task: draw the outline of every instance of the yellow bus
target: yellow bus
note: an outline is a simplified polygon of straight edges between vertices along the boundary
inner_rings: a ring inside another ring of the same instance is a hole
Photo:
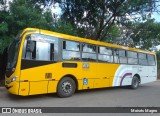
[[[8,48],[8,57],[6,70],[5,85],[9,92],[13,94],[25,96],[40,94],[53,93],[57,93],[59,97],[68,97],[74,94],[75,90],[81,90],[99,88],[121,86],[128,86],[133,89],[138,88],[139,84],[142,84],[154,81],[157,79],[157,68],[156,57],[155,53],[134,48],[131,48],[102,42],[68,35],[34,28],[27,28],[22,31]]]

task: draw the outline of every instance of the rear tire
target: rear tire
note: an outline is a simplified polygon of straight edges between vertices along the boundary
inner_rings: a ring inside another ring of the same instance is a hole
[[[57,91],[57,95],[62,98],[68,97],[72,96],[75,92],[76,85],[74,80],[72,78],[68,77],[63,77],[65,78],[62,78],[58,84]]]
[[[134,76],[132,80],[132,84],[130,86],[131,89],[137,89],[139,86],[139,80],[137,76]]]

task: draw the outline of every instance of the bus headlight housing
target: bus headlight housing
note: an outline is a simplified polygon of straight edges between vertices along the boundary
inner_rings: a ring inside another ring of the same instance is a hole
[[[17,76],[13,76],[10,80],[10,82],[12,82],[16,81]]]
[[[16,81],[17,76],[13,76],[10,80],[6,81],[7,85],[8,84],[12,82]]]

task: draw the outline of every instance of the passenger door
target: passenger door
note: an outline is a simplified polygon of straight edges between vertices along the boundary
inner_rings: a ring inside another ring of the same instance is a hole
[[[53,71],[52,68],[48,68],[50,67],[49,65],[54,63],[54,50],[55,46],[54,42],[51,42],[55,39],[49,41],[49,40],[48,36],[40,35],[33,35],[33,37],[31,36],[32,37],[27,39],[29,39],[35,43],[34,46],[33,52],[27,51],[27,47],[28,41],[26,38],[24,45],[23,54],[21,65],[21,76],[20,80],[23,81],[23,80],[27,80],[29,84],[28,85],[28,90],[27,94],[31,95],[36,94],[40,94],[47,93],[48,89],[49,80],[51,80]],[[24,86],[24,83],[23,84]]]

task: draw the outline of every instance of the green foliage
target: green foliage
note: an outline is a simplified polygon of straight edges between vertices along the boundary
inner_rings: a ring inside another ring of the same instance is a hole
[[[6,3],[0,4],[2,6],[3,4],[4,8],[4,9],[0,11],[0,36],[1,34],[0,41],[0,52],[2,52],[3,48],[7,46],[13,39],[17,35],[19,31],[25,28],[29,27],[45,29],[51,30],[53,28],[52,16],[50,11],[43,12],[43,11],[40,7],[40,1],[39,4],[35,4],[38,2],[34,0],[12,0],[14,1],[10,3],[10,8],[11,9],[7,10],[5,8]]]
[[[132,32],[133,34],[131,36],[132,40],[133,39],[135,46],[140,46],[141,49],[145,49],[149,50],[149,48],[156,46],[160,44],[160,23],[156,22],[153,21],[155,20],[147,20],[146,22],[136,23],[133,24],[131,28],[132,28]]]
[[[147,14],[148,12],[152,12],[155,7],[155,1],[151,0],[64,0],[57,0],[61,2],[60,3],[63,12],[62,15],[62,19],[71,24],[78,30],[78,35],[84,37],[86,37],[97,40],[103,40],[109,36],[110,34],[110,28],[115,25],[115,21],[120,24],[125,24],[131,20],[126,16],[129,15],[135,20],[138,18],[134,16],[139,16],[138,19],[147,18]],[[106,40],[109,41],[111,40]]]
[[[9,10],[7,10],[6,4],[5,0],[1,0],[0,3],[1,8],[0,13],[0,53],[3,48],[7,46],[15,37],[19,30],[21,30],[27,27],[32,27],[50,30],[62,33],[93,39],[108,42],[114,43],[117,37],[120,38],[122,34],[121,29],[118,25],[126,26],[127,29],[130,29],[132,34],[128,36],[133,39],[135,46],[141,46],[142,49],[148,49],[153,46],[159,44],[160,38],[160,24],[153,21],[154,20],[149,20],[143,23],[141,22],[134,23],[129,20],[126,16],[126,14],[132,16],[138,16],[135,14],[139,14],[140,19],[147,19],[147,13],[153,11],[155,7],[155,1],[151,0],[98,0],[100,1],[94,0],[68,0],[64,1],[60,0],[54,0],[59,2],[62,9],[62,14],[61,19],[58,20],[53,18],[51,11],[47,10],[46,9],[45,13],[41,7],[42,3],[45,7],[47,1],[41,0],[13,0],[10,4]],[[50,3],[55,3],[51,0]],[[135,17],[136,22],[138,17]],[[129,28],[125,25],[130,25]]]
[[[11,2],[10,9],[10,13],[11,11],[10,15],[9,20],[10,18],[10,23],[12,24],[10,28],[14,28],[15,32],[14,32],[16,35],[17,31],[18,30],[19,30],[23,29],[27,27],[34,27],[38,28],[47,29],[51,26],[47,24],[50,22],[47,22],[46,17],[45,19],[46,15],[50,15],[49,13],[45,13],[45,17],[43,15],[42,12],[38,6],[35,6],[35,4],[31,4],[29,0],[29,2],[26,2],[26,0],[14,0],[12,4]]]
[[[8,24],[6,22],[2,22],[0,25],[0,33],[2,33],[2,34],[8,31]]]
[[[69,23],[67,23],[61,20],[57,22],[56,23],[53,28],[52,30],[56,32],[67,34],[77,36],[77,32],[76,31],[78,30],[74,29],[74,27]]]
[[[0,40],[0,53],[2,53],[4,48],[5,48],[13,41],[12,37],[8,36],[2,36]]]
[[[114,42],[116,38],[121,36],[120,29],[118,26],[114,25],[110,28],[109,29],[107,32],[108,33],[106,37],[107,38],[102,39],[102,41],[111,43],[115,43]]]

